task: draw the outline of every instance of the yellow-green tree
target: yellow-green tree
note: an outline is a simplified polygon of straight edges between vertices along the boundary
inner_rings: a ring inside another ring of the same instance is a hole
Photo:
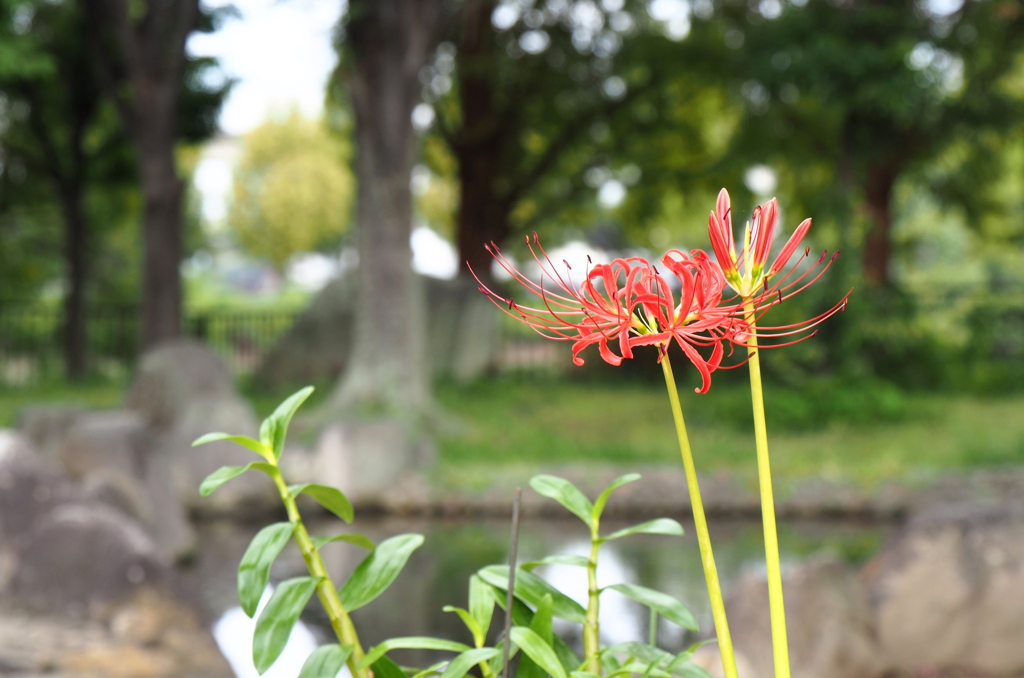
[[[249,254],[266,259],[280,269],[293,254],[313,250],[339,236],[346,230],[350,221],[354,194],[354,179],[349,168],[351,145],[319,120],[310,120],[294,112],[284,120],[269,120],[245,136],[242,156],[235,172],[232,204],[228,216],[229,224],[239,243]]]

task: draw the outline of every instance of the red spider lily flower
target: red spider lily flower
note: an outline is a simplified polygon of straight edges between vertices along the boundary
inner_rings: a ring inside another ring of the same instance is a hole
[[[494,258],[515,281],[541,300],[540,307],[524,306],[491,290],[477,278],[481,290],[504,312],[527,324],[541,335],[555,340],[572,341],[573,363],[582,365],[581,351],[596,343],[602,358],[614,366],[631,357],[635,346],[656,345],[665,350],[674,339],[702,375],[701,394],[710,388],[712,372],[719,367],[724,353],[722,342],[749,330],[736,307],[720,306],[725,281],[719,267],[706,257],[691,258],[677,251],[669,252],[661,262],[681,280],[682,288],[677,303],[671,286],[654,265],[641,258],[616,259],[609,264],[591,265],[582,284],[574,285],[568,274],[562,275],[540,245],[535,233],[532,241],[527,237],[526,242],[541,271],[540,282],[530,280],[513,266],[493,243],[487,247]],[[710,348],[710,356],[705,358],[697,348]],[[608,344],[618,341],[618,355]],[[549,280],[551,289],[545,286],[545,277]]]
[[[719,193],[715,210],[709,216],[709,236],[725,278],[741,301],[730,300],[732,313],[738,313],[757,329],[753,332],[758,339],[784,337],[797,335],[819,324],[832,315],[845,309],[849,294],[824,313],[803,322],[784,326],[758,326],[758,322],[767,310],[802,291],[819,279],[837,258],[838,252],[829,257],[827,251],[822,253],[817,262],[797,276],[797,270],[810,253],[809,247],[805,247],[803,255],[780,277],[788,263],[811,227],[811,219],[803,220],[771,265],[766,268],[778,217],[778,205],[775,198],[755,209],[752,220],[745,229],[743,249],[737,256],[733,242],[730,198],[724,187]],[[732,343],[748,346],[750,334],[739,330],[728,337]],[[795,340],[775,346],[786,345],[813,336],[813,332]]]
[[[716,209],[709,215],[709,235],[714,251],[728,283],[743,297],[748,297],[784,268],[811,227],[811,219],[804,220],[797,228],[770,267],[764,268],[770,253],[778,218],[778,204],[775,198],[754,209],[752,220],[745,228],[742,250],[737,255],[733,238],[730,197],[724,188],[720,191],[716,204]]]
[[[640,276],[637,287],[638,315],[643,325],[643,332],[632,340],[633,345],[655,345],[663,347],[663,353],[671,341],[675,341],[701,374],[703,384],[695,391],[706,394],[711,384],[711,372],[720,367],[724,354],[723,342],[748,335],[751,329],[741,314],[742,304],[722,304],[722,297],[726,284],[722,269],[702,251],[694,250],[689,256],[678,250],[671,250],[662,257],[662,264],[677,277],[680,283],[679,304],[675,303],[671,285],[655,270],[652,276]],[[711,347],[711,356],[705,359],[696,347]]]

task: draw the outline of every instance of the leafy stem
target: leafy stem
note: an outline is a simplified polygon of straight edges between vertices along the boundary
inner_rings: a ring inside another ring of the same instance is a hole
[[[318,597],[327,613],[332,627],[341,645],[352,647],[352,652],[347,661],[350,670],[355,678],[373,678],[368,668],[358,668],[364,654],[354,624],[341,602],[336,588],[327,571],[319,551],[311,540],[295,501],[280,472],[272,476],[286,509],[289,520],[295,527],[293,534],[302,554],[308,570],[313,577],[318,578],[317,591]],[[277,462],[271,457],[268,461],[277,467]]]

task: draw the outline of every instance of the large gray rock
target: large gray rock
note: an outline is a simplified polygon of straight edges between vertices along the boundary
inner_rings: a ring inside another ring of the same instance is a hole
[[[874,630],[871,608],[855,571],[844,563],[831,559],[820,559],[803,564],[787,572],[783,579],[792,675],[796,678],[870,678],[883,675],[887,667],[881,657]],[[734,584],[726,603],[734,646],[740,655],[744,678],[771,678],[774,674],[767,585],[764,575],[748,574]],[[704,660],[710,669],[722,673],[716,650],[710,647],[702,654],[715,654],[715,661]]]
[[[7,607],[0,608],[0,675],[15,675],[27,678],[175,678],[227,678],[233,675],[206,627],[192,609],[162,591],[148,587],[143,587],[128,600],[110,608],[101,617],[88,619],[73,618],[61,611],[54,615],[40,615]]]
[[[147,437],[146,422],[139,414],[131,411],[78,412],[67,428],[61,441],[56,445],[57,455],[67,472],[75,479],[80,479],[89,473],[98,469],[116,468],[131,475],[139,475],[139,450],[145,446]]]
[[[55,404],[28,405],[19,411],[17,421],[17,430],[31,441],[35,449],[47,458],[57,458],[68,432],[80,415],[89,410],[77,405]]]
[[[82,485],[86,496],[110,504],[141,522],[164,554],[173,559],[182,559],[191,556],[195,549],[196,535],[188,520],[184,505],[169,479],[171,475],[165,455],[151,453],[160,439],[152,433],[141,413],[130,411],[79,412],[65,432],[62,441],[53,444],[65,470]]]
[[[37,520],[61,504],[81,499],[81,492],[56,465],[40,458],[26,438],[12,431],[0,429],[0,549],[16,547],[30,532]]]
[[[246,474],[226,484],[210,497],[203,499],[198,494],[198,486],[205,477],[222,466],[243,465],[256,460],[253,453],[232,443],[220,442],[193,448],[190,443],[204,434],[217,431],[254,436],[258,434],[258,422],[249,404],[236,391],[232,377],[217,354],[201,343],[188,340],[163,345],[143,357],[136,380],[126,398],[126,408],[139,414],[146,423],[151,437],[151,443],[142,458],[144,473],[153,485],[173,488],[174,495],[191,511],[203,513],[242,513],[254,509],[263,510],[278,503],[273,486],[268,479],[257,473]]]
[[[881,646],[896,667],[918,671],[957,667],[992,675],[1016,675],[1024,670],[1024,505],[959,505],[940,506],[913,519],[865,569]]]
[[[344,369],[351,347],[355,293],[354,280],[350,277],[342,277],[328,284],[282,336],[264,359],[256,375],[256,381],[267,388],[280,389],[337,378]],[[500,346],[498,312],[487,298],[479,292],[477,282],[465,279],[443,280],[423,276],[427,308],[428,326],[427,330],[428,352],[432,373],[437,376],[450,376],[460,381],[472,380],[495,364]]]
[[[69,503],[58,506],[37,520],[16,551],[15,564],[4,597],[20,607],[39,612],[62,611],[70,615],[87,616],[102,606],[126,600],[144,584],[151,585],[166,581],[170,571],[155,544],[135,521],[112,508],[101,504]]]

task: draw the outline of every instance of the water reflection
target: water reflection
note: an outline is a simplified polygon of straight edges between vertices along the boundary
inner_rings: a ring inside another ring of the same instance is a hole
[[[360,519],[355,527],[377,542],[403,532],[420,532],[427,539],[389,590],[353,615],[365,648],[394,636],[429,635],[468,642],[472,639],[456,615],[441,612],[443,605],[467,606],[469,576],[481,567],[507,561],[508,524],[504,521],[475,521]],[[684,523],[685,537],[640,535],[608,543],[602,548],[598,575],[600,585],[629,582],[661,590],[682,600],[697,617],[703,631],[712,629],[699,553],[691,525]],[[238,676],[255,676],[251,663],[252,622],[237,607],[235,569],[247,545],[260,527],[217,522],[201,526],[201,558],[195,570],[209,617],[218,620],[213,632]],[[869,556],[881,544],[886,527],[853,523],[819,522],[790,524],[781,529],[780,541],[785,567],[825,552],[856,562]],[[740,574],[764,570],[761,525],[755,522],[718,520],[710,524],[720,575],[726,593]],[[589,555],[586,529],[577,521],[525,520],[521,527],[519,553],[522,562],[556,554]],[[602,641],[609,643],[648,638],[647,609],[613,591],[602,596]],[[294,677],[308,654],[320,643],[333,642],[329,623],[314,597],[291,639],[288,660],[282,658],[273,670]],[[538,568],[538,573],[575,600],[586,605],[586,577],[583,568],[559,565]],[[365,556],[365,551],[344,543],[330,543],[322,551],[334,581],[341,582]],[[295,545],[286,548],[270,573],[272,582],[306,574],[305,566]],[[680,650],[695,639],[693,634],[663,620],[659,626],[659,642],[667,650]],[[391,654],[400,664],[421,665],[444,657],[408,649]],[[332,534],[348,530],[341,522],[324,520],[310,523],[312,534]],[[563,624],[557,628],[568,643],[582,649],[578,626]],[[607,531],[627,526],[608,523]],[[492,624],[492,636],[501,624]]]

